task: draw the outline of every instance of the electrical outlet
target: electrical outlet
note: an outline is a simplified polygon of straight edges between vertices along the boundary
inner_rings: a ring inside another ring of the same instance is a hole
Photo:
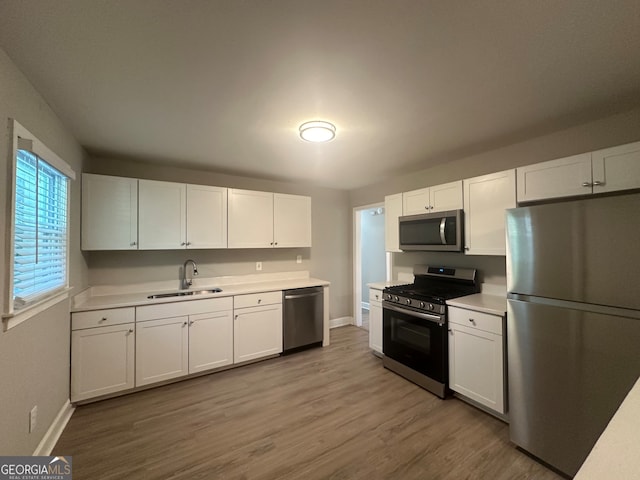
[[[37,422],[37,405],[30,410],[29,417],[29,433],[33,432],[35,430]]]
[[[256,262],[256,271],[261,271],[262,269],[262,262]]]
[[[296,263],[299,264],[303,263],[302,262],[302,255],[297,255],[296,259]]]

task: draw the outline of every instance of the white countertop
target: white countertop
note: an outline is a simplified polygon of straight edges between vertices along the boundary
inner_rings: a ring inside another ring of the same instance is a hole
[[[627,479],[640,479],[640,379],[638,379],[598,440],[587,458],[575,477],[575,480]]]
[[[447,305],[473,310],[495,315],[503,316],[506,314],[507,306],[507,300],[505,296],[481,293],[471,295],[448,300],[446,301]]]
[[[330,282],[314,278],[308,276],[308,272],[292,272],[292,275],[282,274],[268,274],[231,277],[222,277],[207,279],[199,279],[190,290],[203,290],[218,287],[223,292],[190,296],[180,296],[155,299],[147,299],[149,295],[180,291],[176,288],[170,288],[171,282],[151,282],[147,284],[134,284],[136,285],[92,287],[75,296],[72,303],[71,311],[74,312],[103,309],[169,303],[209,298],[225,297],[246,294],[318,286],[329,286]]]

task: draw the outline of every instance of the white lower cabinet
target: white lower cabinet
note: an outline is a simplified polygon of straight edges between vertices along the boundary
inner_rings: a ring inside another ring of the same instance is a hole
[[[500,414],[505,414],[504,361],[504,344],[503,339],[504,317],[456,307],[449,307],[449,385],[452,390]]]
[[[134,355],[135,323],[125,323],[123,324],[74,330],[71,335],[71,401],[75,402],[132,388],[134,387]]]
[[[370,308],[369,313],[369,347],[375,352],[382,354],[383,333],[382,314],[383,316],[382,307],[382,291],[376,289],[370,288],[369,304]]]
[[[233,364],[233,319],[231,310],[221,312],[193,315],[189,317],[189,373],[194,373]]]
[[[232,297],[159,304],[137,307],[136,312],[136,386],[146,385],[231,364],[233,355]]]
[[[283,332],[282,327],[283,323],[282,310],[282,292],[268,292],[264,294],[241,295],[234,297],[234,363],[239,363],[281,353],[283,349]]]
[[[142,386],[174,378],[188,374],[188,316],[180,316],[156,320],[152,320],[136,323],[136,386]]]

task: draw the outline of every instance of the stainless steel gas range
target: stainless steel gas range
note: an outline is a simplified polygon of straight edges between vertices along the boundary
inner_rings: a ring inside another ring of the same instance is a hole
[[[448,386],[448,329],[446,300],[479,292],[479,287],[476,282],[476,270],[416,265],[414,269],[414,284],[386,287],[383,294],[383,366],[399,374],[442,398],[446,397]]]

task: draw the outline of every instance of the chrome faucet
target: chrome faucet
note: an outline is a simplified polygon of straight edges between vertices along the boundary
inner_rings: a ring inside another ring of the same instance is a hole
[[[197,276],[198,272],[196,263],[193,260],[189,259],[184,262],[182,274],[182,289],[189,289],[193,282],[193,276]],[[190,262],[193,267],[193,275],[191,279],[187,280],[187,267]]]

